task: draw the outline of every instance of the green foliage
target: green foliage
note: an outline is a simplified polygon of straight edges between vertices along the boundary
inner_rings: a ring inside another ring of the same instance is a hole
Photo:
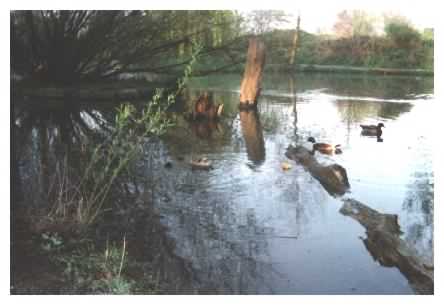
[[[345,38],[339,38],[323,35],[315,35],[301,31],[296,57],[296,64],[338,65],[372,67],[389,68],[417,68],[433,69],[433,51],[434,47],[433,40],[423,40],[417,32],[407,32],[411,30],[402,30],[401,34],[391,32],[390,36],[357,36]],[[274,65],[287,65],[288,61],[288,48],[291,43],[291,32],[283,29],[266,35],[267,49],[271,50],[267,54],[267,64],[268,68]],[[390,31],[394,31],[396,27],[390,27]],[[405,37],[411,37],[410,41]]]
[[[384,29],[388,39],[394,43],[395,47],[407,49],[412,48],[416,48],[421,42],[421,36],[419,32],[407,23],[403,22],[393,21],[385,25]]]
[[[424,30],[422,36],[423,40],[426,41],[430,42],[434,40],[434,29],[432,28],[427,28],[425,29]]]
[[[130,294],[133,290],[135,286],[135,282],[124,276],[125,266],[126,247],[124,239],[121,247],[107,244],[105,250],[102,252],[97,251],[90,243],[86,243],[77,245],[76,249],[72,251],[67,250],[51,257],[59,265],[64,269],[63,274],[71,284],[73,290],[87,292],[109,294]]]
[[[171,73],[189,63],[193,50],[193,41],[199,41],[203,47],[202,53],[211,52],[239,36],[240,16],[231,11],[52,11],[11,11],[11,66],[14,72],[34,80],[57,83],[69,83],[82,81],[99,80],[117,75],[124,72],[144,72]]]
[[[63,248],[63,240],[61,236],[56,232],[52,233],[50,232],[46,232],[41,235],[42,242],[41,243],[41,248],[46,252],[54,252],[59,250]]]
[[[109,199],[109,193],[115,183],[124,172],[128,168],[136,161],[143,151],[143,145],[148,137],[157,137],[163,135],[173,124],[167,113],[167,109],[174,103],[177,96],[183,89],[191,75],[193,65],[197,59],[197,55],[201,49],[200,45],[196,43],[194,52],[189,63],[184,70],[184,76],[178,80],[175,92],[169,93],[162,89],[157,89],[155,94],[142,110],[138,111],[133,104],[122,104],[117,110],[114,125],[111,129],[111,133],[95,146],[86,146],[87,151],[85,155],[85,166],[81,170],[80,179],[75,179],[67,176],[70,171],[67,167],[62,172],[66,174],[61,177],[58,188],[60,193],[57,197],[49,216],[56,222],[66,220],[74,221],[81,228],[87,229],[104,210],[104,207]]]

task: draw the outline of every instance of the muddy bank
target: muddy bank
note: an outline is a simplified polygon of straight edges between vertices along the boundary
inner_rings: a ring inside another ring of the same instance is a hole
[[[304,64],[300,64],[293,67],[277,65],[269,65],[267,69],[271,71],[282,72],[312,72],[335,73],[348,73],[365,74],[388,75],[397,75],[430,76],[434,76],[434,71],[430,70],[418,69],[406,69],[384,68],[376,68],[360,67],[350,66],[328,65]]]
[[[23,88],[16,91],[14,95],[26,98],[65,99],[63,100],[72,99],[79,100],[112,101],[116,101],[128,99],[133,100],[140,98],[144,98],[152,96],[154,88],[139,87],[129,88],[108,88],[104,87],[90,88],[74,88],[52,87],[43,87],[39,88]]]
[[[150,82],[141,80],[130,79],[126,80],[117,80],[100,82],[84,83],[63,86],[61,85],[55,85],[35,83],[31,83],[27,81],[13,82],[11,86],[12,96],[27,99],[57,99],[89,101],[91,100],[98,101],[110,101],[133,100],[152,96],[156,88],[171,88],[176,84],[170,80],[154,81]]]
[[[175,254],[175,244],[167,235],[167,230],[160,222],[160,216],[150,207],[139,204],[134,210],[124,215],[109,215],[100,223],[83,234],[78,234],[68,231],[56,226],[46,226],[37,230],[36,223],[42,223],[33,218],[25,216],[24,210],[15,209],[11,228],[11,294],[97,294],[120,293],[118,289],[134,294],[195,294],[200,292],[190,263]],[[110,271],[103,272],[102,264],[106,264],[105,256],[109,245],[116,245],[120,247],[124,236],[127,250],[122,270],[122,280],[112,291],[104,290],[104,282],[114,280]],[[44,236],[51,236],[51,240],[60,240],[60,245],[51,249],[45,249],[48,244]]]

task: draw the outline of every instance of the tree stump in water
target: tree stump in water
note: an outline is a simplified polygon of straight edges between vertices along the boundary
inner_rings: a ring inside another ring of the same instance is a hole
[[[285,154],[288,158],[296,161],[302,164],[310,173],[314,178],[318,180],[328,193],[333,196],[342,195],[350,188],[346,171],[342,166],[335,164],[326,166],[319,164],[310,151],[303,146],[294,147],[290,145]]]
[[[344,215],[349,216],[359,222],[366,230],[367,238],[363,240],[365,246],[373,258],[383,266],[390,267],[396,267],[407,279],[412,287],[417,293],[426,294],[434,294],[434,275],[433,266],[426,265],[413,248],[409,247],[405,241],[399,237],[401,233],[397,215],[380,213],[361,203],[353,199],[345,199],[344,203],[339,212]]]
[[[240,107],[244,109],[251,108],[255,107],[257,103],[257,99],[259,96],[261,88],[260,88],[263,70],[265,63],[265,47],[264,43],[260,41],[255,37],[249,39],[249,46],[247,54],[247,59],[243,79],[241,83],[240,94]]]
[[[196,101],[193,108],[192,115],[193,120],[199,119],[203,119],[214,120],[222,115],[223,108],[223,104],[215,105],[210,94],[206,92],[199,96],[199,97]]]

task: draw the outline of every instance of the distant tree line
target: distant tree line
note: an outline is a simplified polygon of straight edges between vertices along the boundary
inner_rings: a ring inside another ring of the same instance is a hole
[[[13,73],[37,81],[55,83],[68,83],[112,78],[122,73],[148,72],[177,74],[190,61],[193,47],[198,44],[202,47],[194,75],[201,75],[224,71],[239,71],[243,68],[249,35],[259,35],[266,42],[267,64],[328,64],[394,68],[422,68],[433,69],[434,57],[433,53],[434,45],[433,28],[420,33],[405,18],[397,16],[385,16],[383,33],[377,33],[376,19],[362,11],[341,12],[333,28],[334,34],[311,34],[304,31],[304,15],[299,20],[301,26],[291,30],[275,29],[287,22],[289,16],[282,11],[271,10],[267,11],[252,11],[244,14],[234,11],[12,11],[10,21],[11,27],[11,69]]]
[[[433,70],[434,60],[434,29],[426,29],[421,33],[404,17],[387,15],[383,17],[383,31],[377,31],[378,19],[361,11],[343,11],[338,15],[337,22],[333,25],[333,34],[313,34],[300,30],[300,36],[296,58],[296,64],[348,65],[370,67],[397,68],[421,68]],[[295,30],[275,30],[267,34],[268,43],[274,51],[274,56],[267,61],[277,64],[284,64],[288,61],[285,57],[291,44]],[[301,29],[305,20],[302,15]]]

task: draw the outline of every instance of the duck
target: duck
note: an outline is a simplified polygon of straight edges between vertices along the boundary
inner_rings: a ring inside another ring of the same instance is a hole
[[[364,135],[372,136],[376,136],[379,138],[381,137],[382,133],[382,128],[385,127],[383,123],[378,123],[378,125],[360,125],[360,126],[362,129],[361,134]]]
[[[192,160],[190,161],[191,167],[194,171],[194,169],[207,170],[213,169],[211,162],[205,157],[203,157],[196,160]]]
[[[317,143],[314,137],[309,137],[307,140],[312,143],[313,143],[313,152],[317,150],[318,151],[325,154],[333,154],[333,153],[337,154],[341,154],[342,152],[341,147],[340,149],[341,144],[335,145],[324,143]]]

